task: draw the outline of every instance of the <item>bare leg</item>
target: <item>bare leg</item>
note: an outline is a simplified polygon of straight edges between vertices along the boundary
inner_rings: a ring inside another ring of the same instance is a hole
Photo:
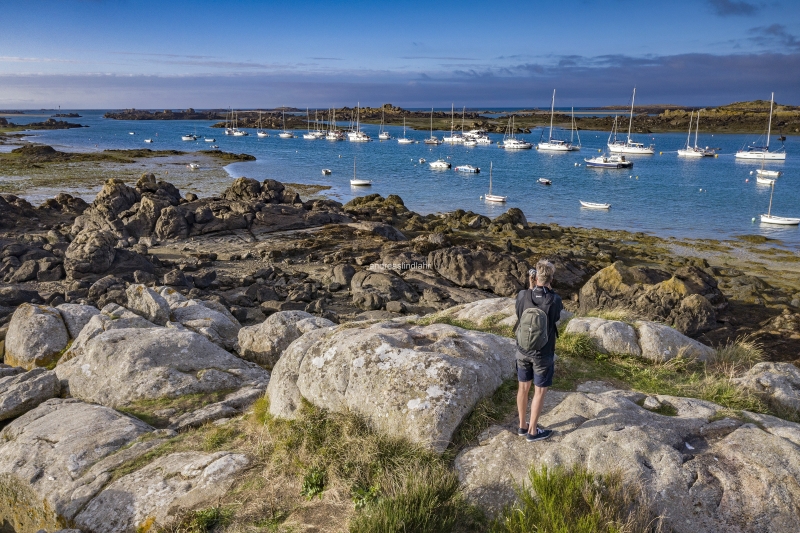
[[[531,413],[529,431],[536,431],[538,420],[543,407],[544,396],[548,389],[547,387],[534,387],[534,394],[531,406]],[[518,397],[518,405],[519,403],[519,395]]]
[[[517,404],[519,417],[519,427],[524,429],[526,418],[529,392],[532,384],[532,380],[527,382],[518,382]]]

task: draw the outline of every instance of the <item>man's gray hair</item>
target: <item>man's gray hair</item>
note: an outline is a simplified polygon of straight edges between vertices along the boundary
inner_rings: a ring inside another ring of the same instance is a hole
[[[544,260],[539,260],[536,265],[536,280],[542,285],[547,285],[551,283],[554,279],[555,267],[551,262]]]

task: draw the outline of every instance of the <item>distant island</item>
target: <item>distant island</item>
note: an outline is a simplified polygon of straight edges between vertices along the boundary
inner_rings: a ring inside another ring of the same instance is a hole
[[[14,131],[33,130],[57,130],[77,128],[88,127],[80,124],[64,121],[60,121],[50,118],[43,122],[37,122],[19,125],[11,122],[4,118],[0,118],[0,132],[5,133]]]
[[[20,110],[0,110],[0,115],[20,115],[25,114],[25,112]]]
[[[60,113],[52,115],[52,117],[59,118],[83,118],[77,113]]]
[[[171,110],[155,111],[128,109],[117,112],[108,112],[103,115],[106,119],[125,120],[214,120],[224,118],[224,111],[213,110],[197,111],[191,108],[181,111],[175,111]]]

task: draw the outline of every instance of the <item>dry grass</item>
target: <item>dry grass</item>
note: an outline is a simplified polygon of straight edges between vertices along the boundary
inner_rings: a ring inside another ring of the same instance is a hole
[[[766,356],[762,345],[754,340],[753,336],[747,335],[738,338],[734,341],[716,350],[714,356],[708,363],[711,368],[718,373],[731,376],[738,374],[749,369],[756,364],[765,360]]]

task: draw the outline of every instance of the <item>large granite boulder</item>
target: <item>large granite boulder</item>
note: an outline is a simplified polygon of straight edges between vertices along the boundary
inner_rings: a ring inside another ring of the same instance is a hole
[[[363,270],[358,272],[352,277],[351,284],[352,297],[354,305],[364,310],[377,310],[383,308],[388,302],[403,300],[410,302],[415,302],[419,299],[416,291],[398,275],[391,271],[381,271]]]
[[[189,394],[200,394],[237,389],[247,385],[267,383],[269,376],[268,372],[227,352],[195,332],[163,328],[117,329],[103,332],[86,343],[81,354],[57,366],[56,371],[59,379],[68,381],[70,393],[73,397],[111,407],[122,407],[138,401],[177,397]]]
[[[701,361],[705,361],[713,357],[715,352],[712,348],[690,338],[670,327],[660,323],[644,321],[637,321],[635,325],[642,356],[653,361],[664,362],[678,356]]]
[[[127,303],[126,307],[130,310],[155,324],[162,326],[170,319],[170,307],[167,301],[157,292],[150,288],[140,284],[133,284],[128,286],[126,290]]]
[[[478,326],[482,326],[494,323],[513,326],[516,322],[516,317],[515,300],[512,298],[487,298],[449,308],[441,312],[439,315],[449,317],[455,320],[468,322]]]
[[[644,319],[662,322],[675,328],[688,335],[695,335],[717,327],[716,320],[717,312],[725,308],[727,303],[713,276],[698,267],[681,267],[672,274],[660,270],[641,267],[626,267],[622,262],[616,262],[595,274],[580,290],[580,311],[584,314],[595,309],[628,308]]]
[[[763,362],[755,365],[743,376],[732,380],[739,385],[746,388],[755,393],[766,396],[770,400],[786,408],[800,411],[800,369],[790,363],[783,363]]]
[[[201,504],[218,501],[231,486],[239,473],[250,464],[245,455],[228,452],[207,453],[195,452],[178,452],[159,458],[139,470],[124,476],[109,485],[93,499],[75,518],[75,524],[86,532],[99,533],[125,533],[144,530],[154,523],[165,524],[177,517],[180,510],[197,507]]]
[[[205,337],[216,344],[229,351],[236,350],[241,324],[223,305],[217,302],[196,300],[192,299],[180,302],[171,307],[173,318],[184,327]]]
[[[94,466],[132,443],[139,437],[154,430],[150,426],[132,417],[102,406],[86,404],[75,399],[50,399],[11,422],[0,433],[0,483],[6,490],[0,491],[0,510],[16,531],[36,531],[41,527],[56,530],[56,524],[72,518],[111,478],[108,472],[95,473]]]
[[[137,328],[144,329],[157,327],[155,324],[119,305],[111,303],[104,306],[100,313],[92,316],[77,336],[59,361],[63,363],[82,354],[88,342],[108,330]]]
[[[27,372],[0,377],[0,422],[17,417],[33,409],[43,402],[55,397],[60,393],[60,384],[54,372],[41,368],[36,368]]]
[[[519,261],[514,256],[483,250],[473,250],[462,247],[452,247],[433,251],[428,255],[428,264],[441,276],[461,287],[474,288],[491,291],[500,296],[514,296],[519,290],[526,288],[524,284],[527,278],[528,265],[523,261]]]
[[[515,347],[511,339],[442,324],[414,326],[401,322],[385,322],[362,328],[335,328],[311,331],[291,344],[274,368],[268,390],[271,412],[277,416],[292,418],[301,397],[318,406],[337,412],[351,411],[368,418],[376,429],[392,436],[403,437],[440,452],[446,448],[455,430],[480,399],[491,395],[502,382],[514,375]]]
[[[74,339],[78,337],[80,333],[93,316],[100,314],[100,310],[92,306],[86,305],[65,303],[57,306],[56,308],[61,315],[70,337]]]
[[[361,221],[348,224],[349,226],[367,233],[381,237],[389,241],[405,241],[408,239],[398,230],[390,225],[378,222]]]
[[[660,396],[652,398],[656,403],[671,405],[677,412],[677,416],[662,416],[638,406],[644,395],[628,391],[612,391],[599,394],[553,392],[549,396],[541,424],[556,431],[550,440],[532,445],[519,437],[511,428],[494,426],[484,433],[478,446],[467,449],[458,456],[455,463],[468,500],[495,514],[516,499],[515,488],[524,482],[530,468],[579,465],[598,473],[620,472],[625,483],[641,487],[657,513],[663,515],[667,529],[680,533],[755,532],[793,532],[797,526],[797,496],[800,492],[800,425],[756,414],[757,425],[719,416],[726,411],[716,404],[694,399]]]
[[[78,233],[65,252],[64,268],[69,279],[96,278],[105,274],[131,275],[138,270],[152,274],[156,272],[154,265],[144,257],[131,250],[115,248],[119,238],[112,231],[104,230],[87,230]]]
[[[239,354],[245,359],[271,369],[277,362],[286,348],[303,334],[316,329],[329,327],[335,325],[330,320],[318,317],[303,311],[282,311],[271,314],[262,324],[241,328],[238,333]]]
[[[11,319],[5,341],[5,363],[10,365],[23,367],[29,370],[37,366],[48,366],[54,364],[62,354],[69,341],[69,334],[60,313],[52,307],[25,303],[18,307]]]
[[[606,353],[626,354],[638,356],[642,356],[642,351],[639,345],[636,331],[633,326],[624,322],[590,317],[581,317],[572,319],[567,325],[565,333],[584,334],[592,338],[599,351]],[[697,341],[690,340],[693,344]]]

